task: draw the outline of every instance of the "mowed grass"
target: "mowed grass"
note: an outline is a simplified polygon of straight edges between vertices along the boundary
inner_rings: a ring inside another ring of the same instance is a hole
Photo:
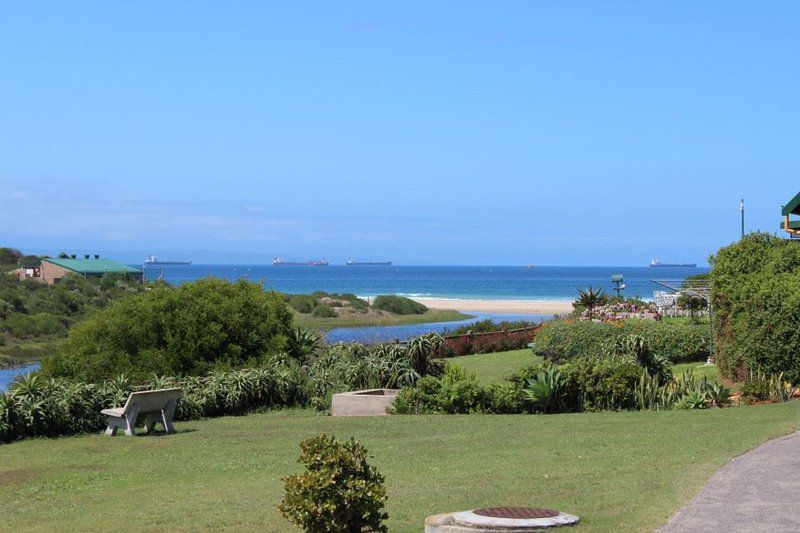
[[[541,361],[541,358],[533,355],[530,349],[525,349],[485,354],[478,354],[445,359],[451,365],[456,365],[471,373],[475,374],[479,381],[486,382],[498,382],[520,369],[534,364]]]
[[[524,349],[486,354],[478,354],[449,358],[445,360],[450,364],[460,366],[465,370],[476,375],[478,380],[486,383],[503,381],[509,375],[522,368],[541,362],[541,357],[532,355],[531,349]],[[703,362],[693,362],[672,365],[673,374],[679,379],[690,370],[696,379],[707,377],[709,381],[721,381],[718,367],[714,365],[707,365]]]
[[[708,365],[704,362],[692,362],[673,365],[672,367],[673,375],[680,380],[684,374],[691,372],[695,379],[701,380],[704,376],[710,381],[716,381],[721,382],[722,380],[719,369],[716,365]]]
[[[694,496],[712,473],[731,458],[767,440],[797,430],[800,423],[800,401],[766,406],[690,411],[602,413],[536,416],[526,415],[402,416],[336,419],[305,411],[289,411],[179,423],[177,435],[108,438],[100,435],[26,441],[0,446],[0,528],[9,531],[82,531],[106,529],[168,531],[217,529],[275,531],[294,531],[276,510],[284,491],[280,478],[301,470],[296,461],[300,440],[324,432],[343,438],[355,436],[371,451],[373,463],[387,477],[389,531],[420,531],[426,515],[493,505],[533,505],[564,510],[581,516],[580,531],[649,531],[661,524]]]

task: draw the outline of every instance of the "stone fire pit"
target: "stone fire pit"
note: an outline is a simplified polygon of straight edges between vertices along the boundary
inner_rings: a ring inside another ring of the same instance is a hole
[[[376,416],[387,415],[386,409],[389,407],[396,397],[399,391],[398,389],[368,389],[370,390],[352,391],[338,394],[334,394],[332,400],[332,416]]]

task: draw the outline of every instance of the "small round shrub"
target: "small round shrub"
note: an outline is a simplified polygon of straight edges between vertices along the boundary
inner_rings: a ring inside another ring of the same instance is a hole
[[[338,316],[335,310],[330,306],[325,304],[321,304],[313,309],[312,316],[319,318],[333,318]]]
[[[405,297],[393,295],[379,295],[374,300],[372,304],[373,308],[401,315],[424,314],[429,308],[420,303]]]
[[[301,294],[299,295],[292,295],[288,301],[289,306],[298,312],[304,314],[311,313],[317,305],[316,299],[310,295],[305,295]]]
[[[299,461],[308,469],[305,473],[284,478],[286,496],[278,509],[286,519],[308,531],[343,532],[358,532],[365,531],[386,532],[387,528],[382,522],[389,517],[382,509],[387,498],[383,475],[367,462],[367,450],[357,441],[352,438],[342,443],[333,436],[322,434],[302,442]]]

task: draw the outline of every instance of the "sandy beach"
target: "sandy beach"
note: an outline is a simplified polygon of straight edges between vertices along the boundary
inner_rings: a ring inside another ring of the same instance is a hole
[[[545,314],[568,313],[573,310],[571,301],[567,300],[481,300],[459,299],[420,298],[413,299],[431,309],[448,309],[466,312],[476,312],[522,314]]]

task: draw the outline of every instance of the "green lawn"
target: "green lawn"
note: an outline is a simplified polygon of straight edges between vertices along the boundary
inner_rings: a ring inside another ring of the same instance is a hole
[[[486,354],[478,354],[458,357],[448,358],[448,364],[457,365],[476,375],[479,381],[488,382],[498,382],[519,369],[541,361],[541,357],[533,356],[530,349],[508,351]],[[686,363],[672,365],[673,374],[679,379],[684,372],[692,370],[694,376],[699,379],[705,376],[710,380],[721,381],[718,368],[715,364],[709,366],[702,362]]]
[[[497,382],[521,368],[532,365],[536,362],[541,361],[540,357],[533,356],[531,350],[526,349],[486,354],[478,354],[445,359],[449,364],[456,365],[476,375],[479,381],[486,382]]]
[[[178,435],[128,438],[97,435],[55,439],[38,439],[0,446],[0,521],[3,530],[78,531],[108,529],[165,531],[215,529],[280,531],[292,530],[275,510],[283,495],[282,477],[297,471],[298,442],[320,432],[360,439],[374,457],[372,461],[386,477],[389,493],[389,531],[420,531],[425,515],[492,505],[535,505],[560,509],[580,515],[582,531],[649,531],[663,523],[698,491],[712,473],[731,458],[765,441],[800,428],[800,401],[782,404],[698,411],[599,413],[537,416],[523,415],[405,416],[336,419],[305,411],[279,411],[266,414],[178,423]]]
[[[702,379],[703,377],[707,377],[709,381],[722,381],[719,371],[719,368],[715,365],[708,365],[704,362],[695,362],[689,363],[677,364],[672,366],[673,375],[677,378],[681,378],[683,373],[691,370],[693,376],[697,379]]]

